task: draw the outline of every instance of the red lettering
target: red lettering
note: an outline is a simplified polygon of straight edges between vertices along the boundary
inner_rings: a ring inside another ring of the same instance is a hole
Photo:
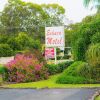
[[[47,38],[47,44],[52,44],[52,38]]]
[[[50,30],[47,30],[47,36],[50,35],[60,35],[63,34],[59,31],[56,31],[52,30],[48,29]]]

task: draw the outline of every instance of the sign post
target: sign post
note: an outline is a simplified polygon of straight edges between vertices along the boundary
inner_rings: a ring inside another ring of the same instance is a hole
[[[57,47],[64,47],[65,45],[65,40],[64,31],[64,27],[63,26],[60,26],[56,27],[45,27],[45,46],[50,48],[50,47],[54,48],[55,54],[55,65],[57,63],[57,59],[56,50]]]

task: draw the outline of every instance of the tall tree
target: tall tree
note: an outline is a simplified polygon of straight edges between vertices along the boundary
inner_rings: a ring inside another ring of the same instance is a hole
[[[61,6],[57,4],[49,4],[47,5],[45,4],[40,5],[42,6],[43,10],[48,16],[49,17],[45,20],[45,24],[48,26],[51,26],[54,25],[52,26],[57,25],[63,25],[64,23],[65,13],[65,9]]]
[[[45,29],[45,25],[49,26],[54,25],[52,26],[57,25],[62,25],[63,23],[63,19],[65,16],[64,17],[65,11],[63,7],[56,4],[42,5],[35,4],[31,3],[27,3],[23,2],[20,0],[8,0],[8,4],[6,5],[4,9],[0,14],[0,33],[12,34],[16,34],[15,35],[20,32],[25,32],[31,35],[33,33],[34,33],[33,35],[36,39],[36,36],[39,40],[40,39],[44,41],[44,39],[45,33],[44,35]]]

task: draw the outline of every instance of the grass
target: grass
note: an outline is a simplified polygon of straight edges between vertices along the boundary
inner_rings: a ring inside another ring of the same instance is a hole
[[[95,100],[100,100],[100,95],[98,96],[97,96]]]
[[[56,75],[51,76],[48,80],[46,80],[35,82],[26,83],[14,84],[5,85],[4,87],[9,88],[34,88],[38,89],[45,88],[89,88],[100,87],[100,84],[56,84],[56,80],[57,78],[60,74]]]

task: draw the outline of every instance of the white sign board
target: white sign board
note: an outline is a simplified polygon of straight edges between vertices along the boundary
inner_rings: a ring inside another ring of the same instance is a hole
[[[60,27],[46,27],[45,30],[45,43],[46,47],[64,47],[65,45],[64,32],[64,27],[62,26],[58,26]]]

